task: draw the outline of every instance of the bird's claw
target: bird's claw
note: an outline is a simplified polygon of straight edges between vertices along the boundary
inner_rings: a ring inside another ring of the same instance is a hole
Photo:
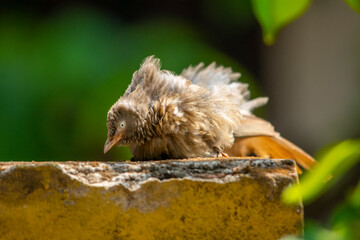
[[[229,155],[224,152],[220,151],[217,155],[218,158],[225,157],[229,157]]]

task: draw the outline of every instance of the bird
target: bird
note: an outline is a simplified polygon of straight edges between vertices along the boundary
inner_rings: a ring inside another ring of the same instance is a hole
[[[131,82],[125,92],[111,107],[107,115],[107,138],[104,148],[105,154],[114,146],[129,146],[134,161],[216,157],[254,157],[291,159],[295,160],[298,173],[302,173],[298,165],[305,169],[310,169],[316,162],[314,158],[297,146],[284,138],[276,131],[271,123],[254,115],[252,110],[267,103],[268,97],[260,97],[250,100],[250,92],[248,88],[248,84],[238,81],[241,74],[232,71],[230,67],[219,66],[214,62],[207,66],[201,63],[194,67],[190,65],[179,76],[170,71],[161,69],[160,59],[150,55],[143,61],[138,70],[134,72]]]

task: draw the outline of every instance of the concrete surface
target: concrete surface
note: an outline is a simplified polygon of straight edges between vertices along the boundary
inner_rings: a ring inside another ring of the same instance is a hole
[[[301,235],[303,227],[303,208],[300,200],[297,206],[285,206],[280,199],[280,194],[284,188],[298,181],[294,161],[288,160],[224,158],[220,159],[198,159],[146,162],[0,162],[0,239],[113,239],[275,239],[288,234]]]

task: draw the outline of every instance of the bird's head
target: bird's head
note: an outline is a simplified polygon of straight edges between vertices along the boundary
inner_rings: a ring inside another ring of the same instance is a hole
[[[120,145],[126,145],[132,142],[132,141],[136,141],[137,132],[139,123],[139,115],[134,109],[127,105],[116,102],[111,108],[108,113],[107,120],[108,137],[105,144],[104,149],[104,153],[108,152],[114,145],[122,146]]]

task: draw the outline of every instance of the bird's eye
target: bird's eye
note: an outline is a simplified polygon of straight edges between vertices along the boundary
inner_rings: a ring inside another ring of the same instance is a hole
[[[121,122],[119,126],[121,127],[119,128],[125,128],[125,122],[123,122],[125,121]]]

